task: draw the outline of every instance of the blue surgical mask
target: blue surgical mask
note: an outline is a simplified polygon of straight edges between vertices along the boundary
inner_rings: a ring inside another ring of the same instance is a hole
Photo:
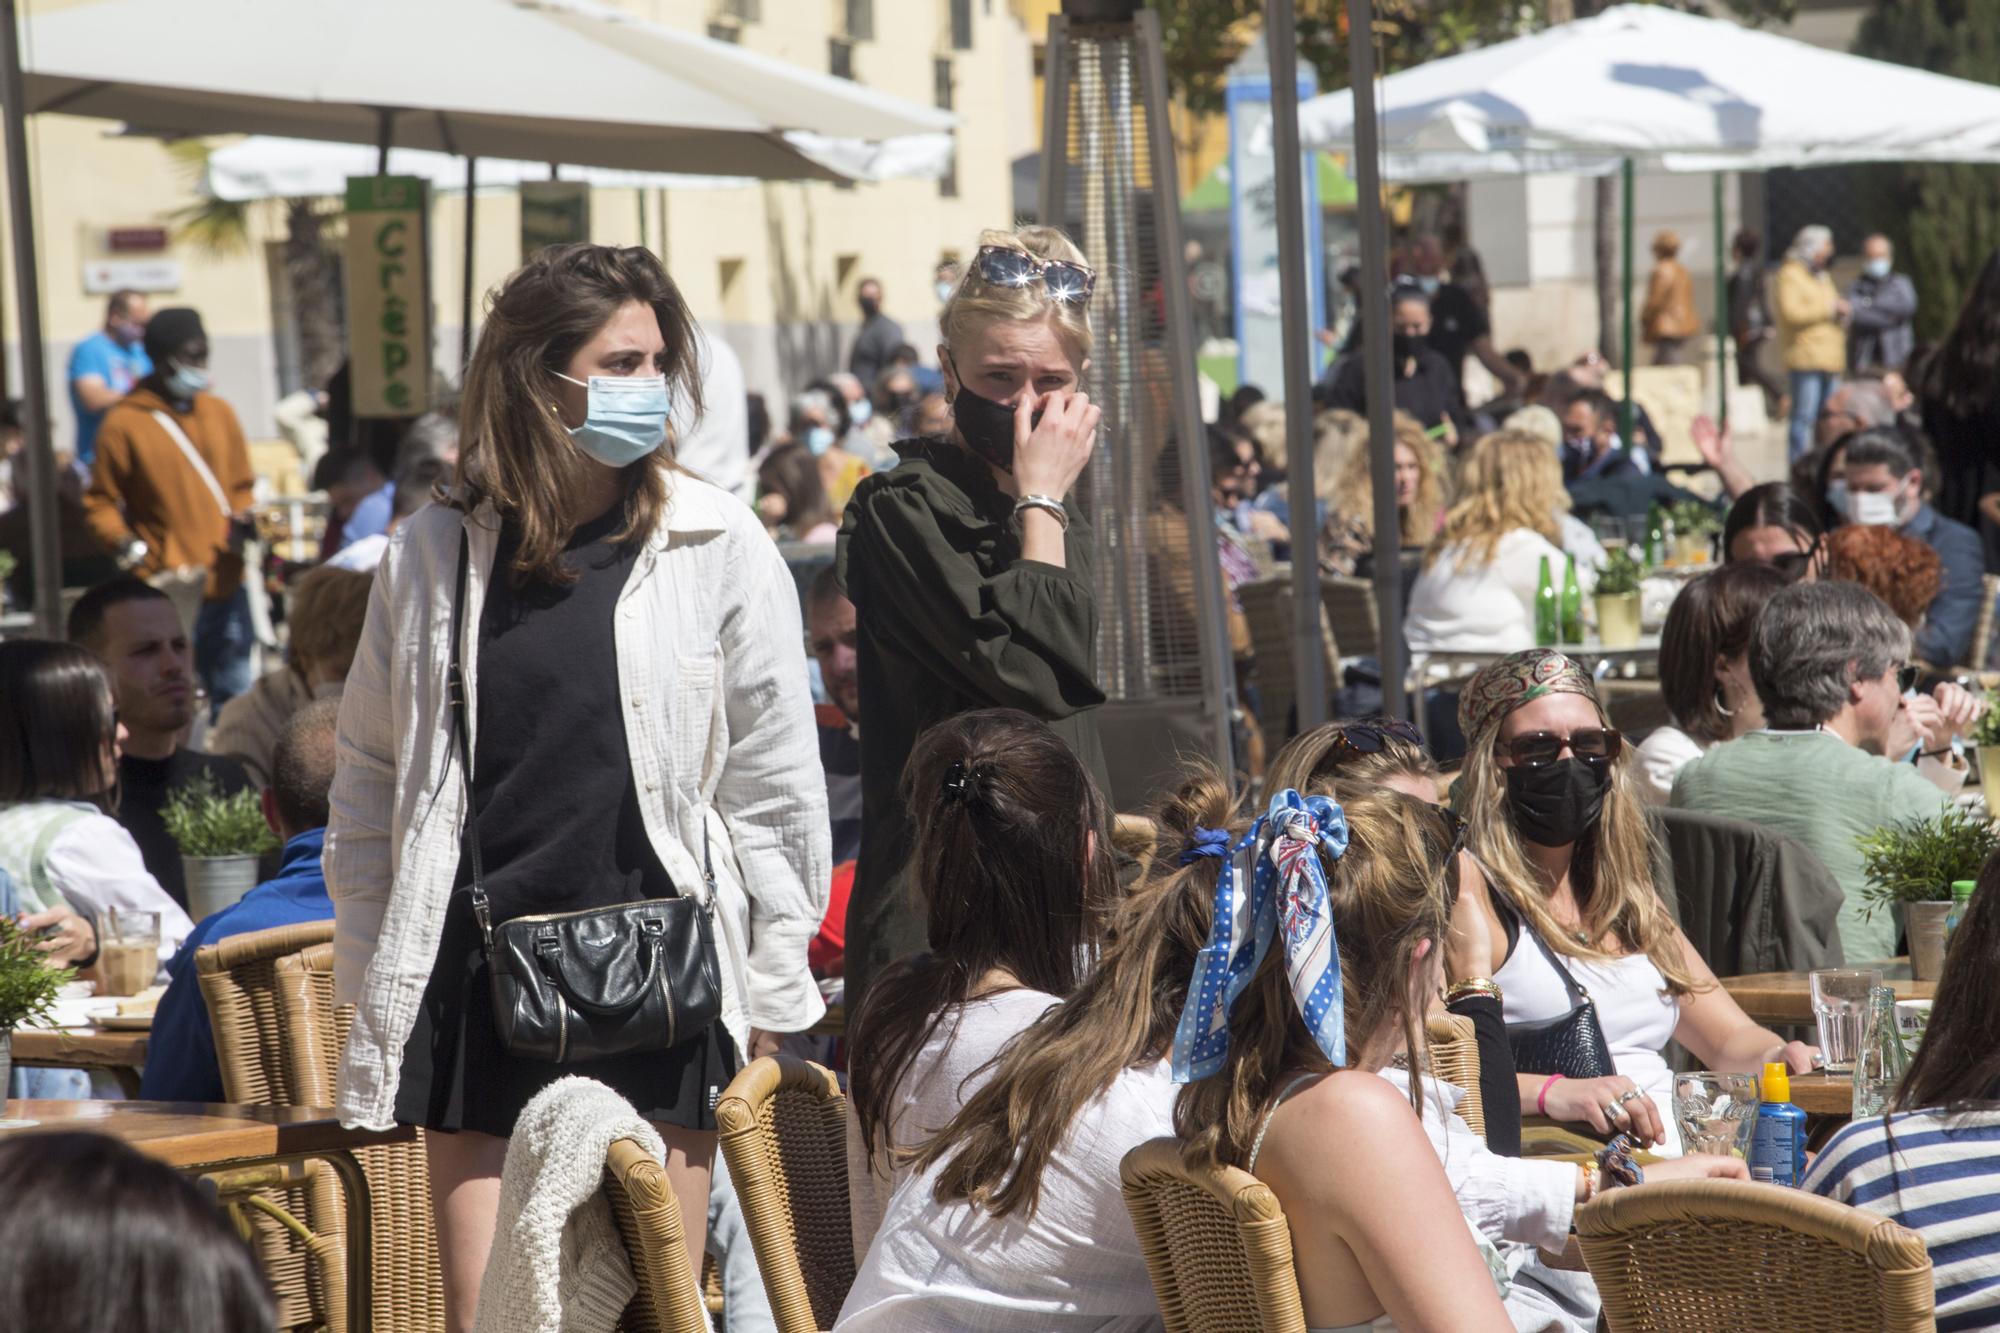
[[[851,423],[855,426],[865,425],[872,418],[874,409],[871,401],[865,397],[849,404],[849,415]]]
[[[164,383],[171,396],[180,400],[192,399],[195,395],[206,390],[210,382],[206,368],[181,365],[173,362],[168,362],[169,369],[164,377]]]
[[[559,379],[588,388],[588,397],[585,423],[568,431],[580,450],[593,459],[613,469],[622,469],[654,453],[665,441],[670,405],[665,376],[591,376],[586,384],[557,371]]]
[[[1416,275],[1415,281],[1418,288],[1427,295],[1435,295],[1441,286],[1441,278],[1437,275]]]
[[[1848,515],[1849,499],[1848,487],[1843,479],[1835,479],[1828,483],[1826,494],[1827,503],[1832,510],[1844,518]]]
[[[811,427],[807,432],[805,443],[810,453],[817,457],[823,455],[834,445],[835,437],[832,427],[820,425]]]
[[[1867,276],[1879,280],[1889,276],[1892,266],[1892,261],[1888,258],[1868,259],[1864,264],[1864,271]]]
[[[955,283],[949,280],[941,279],[934,284],[934,291],[937,299],[940,303],[949,302],[955,290]]]

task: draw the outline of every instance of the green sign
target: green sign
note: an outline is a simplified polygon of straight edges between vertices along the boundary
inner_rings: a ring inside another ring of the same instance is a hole
[[[353,410],[357,417],[411,417],[427,411],[431,375],[431,338],[428,268],[428,185],[421,177],[352,177],[348,181],[346,276]]]
[[[584,182],[562,181],[529,181],[519,186],[522,252],[524,262],[545,246],[590,240],[590,187]]]

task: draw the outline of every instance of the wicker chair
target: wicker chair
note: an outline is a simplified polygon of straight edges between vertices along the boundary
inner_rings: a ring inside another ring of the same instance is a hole
[[[743,1069],[730,1084],[715,1111],[721,1147],[737,1192],[779,1333],[817,1333],[831,1327],[852,1284],[855,1268],[849,1211],[844,1097],[832,1072],[812,1062],[781,1056],[758,1059]]]
[[[1321,580],[1322,602],[1333,639],[1342,658],[1380,656],[1379,614],[1373,581],[1369,579],[1329,576]]]
[[[1790,1333],[1908,1333],[1935,1329],[1932,1266],[1921,1237],[1888,1219],[1810,1194],[1774,1186],[1701,1180],[1643,1185],[1609,1192],[1577,1211],[1576,1231],[1611,1333],[1707,1333],[1722,1329],[1783,1329]]]
[[[1250,634],[1265,735],[1274,747],[1295,733],[1294,609],[1292,603],[1292,583],[1289,566],[1280,566],[1276,573],[1244,583],[1236,591]],[[1330,691],[1340,681],[1334,638],[1321,620],[1326,680]]]
[[[445,1328],[445,1308],[424,1142],[420,1132],[415,1142],[360,1150],[355,1156],[369,1184],[372,1226],[372,1283],[374,1328],[431,1331]],[[325,942],[277,959],[274,971],[284,1060],[297,1105],[332,1106],[338,1067],[352,1017],[352,1007],[333,1002],[333,945]],[[344,1216],[338,1212],[322,1217],[315,1209],[314,1226],[337,1231],[344,1227]]]
[[[1191,1168],[1182,1161],[1182,1143],[1171,1137],[1152,1140],[1130,1151],[1120,1164],[1122,1188],[1168,1333],[1307,1333],[1287,1221],[1273,1192],[1250,1174],[1234,1167]]]
[[[703,1294],[688,1260],[680,1206],[662,1165],[642,1146],[629,1138],[612,1141],[606,1155],[604,1189],[639,1289],[619,1324],[624,1333],[708,1333],[709,1325]]]
[[[1472,1020],[1458,1014],[1432,1015],[1427,1021],[1430,1067],[1435,1076],[1450,1082],[1464,1090],[1465,1096],[1458,1108],[1458,1114],[1483,1140],[1485,1136],[1483,1101],[1480,1086],[1480,1060]]]
[[[198,982],[208,1010],[227,1102],[260,1105],[301,1105],[284,1058],[275,969],[279,958],[332,939],[332,921],[281,927],[229,937],[197,949],[194,960]],[[310,1328],[322,1324],[338,1333],[347,1327],[344,1238],[337,1222],[308,1231],[297,1225],[300,1213],[315,1220],[339,1218],[340,1192],[334,1173],[317,1163],[287,1174],[285,1185],[257,1191],[230,1206],[274,1289],[280,1329]]]

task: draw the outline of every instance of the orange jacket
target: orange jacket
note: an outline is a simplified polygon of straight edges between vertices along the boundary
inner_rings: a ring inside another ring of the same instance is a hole
[[[1650,279],[1648,292],[1642,311],[1643,339],[1648,342],[1694,337],[1702,331],[1695,304],[1692,279],[1687,269],[1677,259],[1665,258],[1657,262]]]
[[[146,542],[150,552],[134,572],[144,577],[179,568],[197,567],[209,570],[205,596],[212,600],[231,596],[242,582],[243,561],[229,549],[229,524],[207,484],[153,413],[162,412],[172,416],[211,470],[233,514],[245,513],[253,503],[254,476],[240,423],[228,403],[209,393],[196,395],[191,413],[183,416],[151,391],[140,387],[110,409],[100,425],[90,487],[84,496],[85,517],[95,537],[108,551],[119,552],[135,537]]]

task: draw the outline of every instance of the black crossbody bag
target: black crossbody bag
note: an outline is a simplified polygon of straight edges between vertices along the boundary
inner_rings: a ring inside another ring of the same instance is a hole
[[[1522,934],[1532,938],[1559,976],[1572,1004],[1569,1012],[1555,1019],[1507,1024],[1507,1036],[1518,1072],[1553,1075],[1558,1074],[1574,1079],[1591,1079],[1612,1076],[1617,1072],[1592,999],[1523,913],[1517,914]]]
[[[687,895],[563,913],[524,916],[495,925],[484,889],[462,654],[463,610],[469,569],[469,540],[461,530],[447,694],[466,795],[465,847],[471,863],[471,900],[488,969],[492,1007],[499,1042],[512,1055],[563,1065],[670,1048],[702,1033],[720,1016],[721,1002],[711,911],[715,881],[705,823],[703,857],[708,899],[699,900]]]

